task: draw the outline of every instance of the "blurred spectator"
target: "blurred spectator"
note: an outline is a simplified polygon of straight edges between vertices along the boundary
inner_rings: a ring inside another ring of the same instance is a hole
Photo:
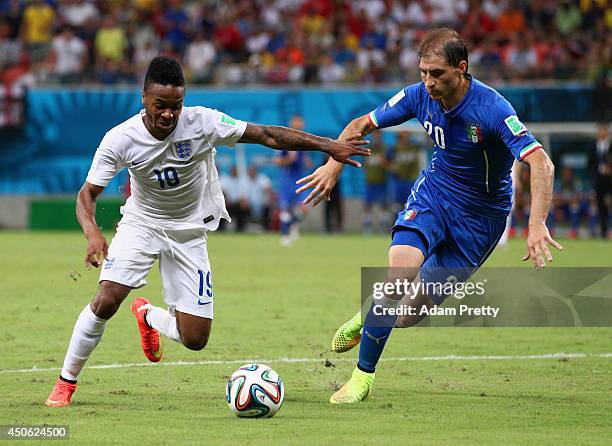
[[[527,36],[523,35],[519,36],[517,35],[513,36],[511,44],[506,56],[507,58],[506,62],[508,69],[512,77],[521,78],[530,78],[534,77],[535,71],[538,66],[538,58],[533,43],[533,39],[529,33]]]
[[[209,83],[212,79],[212,70],[216,55],[216,50],[214,44],[209,40],[205,38],[203,31],[198,31],[195,36],[194,40],[188,44],[185,53],[185,65],[187,73],[191,82],[196,83]]]
[[[381,232],[387,232],[390,228],[390,216],[388,210],[387,187],[387,173],[390,169],[390,163],[387,157],[388,153],[382,137],[382,132],[376,131],[372,133],[372,138],[370,145],[372,152],[371,156],[364,158],[365,176],[365,184],[364,209],[362,217],[363,232],[371,235],[373,227],[373,219],[372,212],[375,205],[379,205],[379,216],[378,221]]]
[[[22,45],[19,40],[11,38],[11,26],[6,22],[0,22],[0,70],[19,64],[22,56]]]
[[[471,56],[471,65],[475,67],[475,71],[477,72],[477,76],[489,79],[498,79],[501,74],[502,61],[500,52],[494,40],[489,38],[485,40],[481,46],[475,49]]]
[[[84,70],[87,62],[87,49],[83,40],[76,36],[70,25],[64,25],[60,34],[53,38],[52,45],[52,56],[53,74],[57,76],[59,82],[63,84],[80,82]]]
[[[331,85],[339,83],[343,81],[345,77],[346,73],[344,66],[338,63],[328,55],[322,55],[322,62],[318,72],[319,80],[323,85]]]
[[[105,18],[103,26],[98,31],[95,38],[96,62],[96,70],[98,80],[103,83],[115,83],[125,79],[128,67],[127,51],[128,47],[128,40],[125,32],[114,15],[109,15]]]
[[[415,0],[400,0],[395,2],[394,3],[391,10],[392,18],[399,23],[414,26],[421,26],[426,25],[429,21],[419,1]]]
[[[605,238],[609,236],[609,221],[612,196],[612,146],[608,123],[600,123],[597,129],[597,136],[595,146],[595,170],[594,174],[595,182],[595,189],[601,236]]]
[[[187,13],[183,7],[182,0],[170,0],[165,3],[167,3],[166,10],[163,16],[163,39],[171,43],[173,50],[182,53],[189,42],[190,37],[189,20]]]
[[[270,179],[265,175],[259,172],[256,165],[250,165],[247,171],[247,175],[242,182],[242,189],[248,198],[250,214],[249,215],[250,219],[260,224],[263,230],[267,230],[273,201],[273,194]]]
[[[501,14],[504,9],[504,6],[507,2],[507,0],[485,0],[483,3],[483,9],[492,19],[496,20]]]
[[[225,198],[228,211],[232,219],[233,224],[235,221],[236,232],[242,232],[246,227],[247,219],[250,212],[248,199],[242,186],[236,166],[231,166],[230,175],[220,175],[220,181]],[[226,222],[222,219],[220,223],[220,228],[224,229]]]
[[[524,15],[526,19],[529,29],[535,31],[554,32],[553,28],[556,10],[556,2],[553,2],[545,0],[535,0],[525,3],[525,11]]]
[[[553,74],[555,79],[570,79],[574,77],[576,69],[575,63],[574,63],[570,54],[565,48],[561,48],[557,54],[557,58],[554,64]]]
[[[125,62],[128,45],[127,37],[124,30],[119,24],[115,16],[110,15],[105,18],[104,23],[98,31],[96,35],[95,42],[96,54],[99,61],[109,60],[117,63],[121,63]]]
[[[403,131],[398,133],[395,147],[389,152],[388,157],[390,161],[390,171],[394,174],[395,186],[393,196],[393,202],[401,208],[406,201],[414,184],[414,182],[418,176],[420,171],[419,156],[419,147],[411,141],[411,134],[409,131]]]
[[[471,7],[469,13],[465,16],[465,20],[464,24],[465,34],[464,38],[477,42],[479,42],[488,37],[494,32],[496,24],[494,19],[484,10],[478,2],[475,2]]]
[[[568,237],[574,239],[578,237],[581,220],[586,217],[589,219],[590,233],[594,234],[594,223],[596,219],[592,218],[595,214],[589,205],[589,201],[584,193],[584,189],[580,180],[576,178],[572,169],[568,167],[563,167],[559,176],[555,181],[554,188],[554,196],[552,209],[555,214],[555,221],[566,220],[570,225]]]
[[[523,33],[527,28],[523,11],[514,7],[509,2],[508,5],[497,18],[497,30],[502,37],[508,38],[519,33]]]
[[[300,39],[295,33],[291,33],[285,45],[277,50],[274,54],[276,62],[280,64],[286,72],[286,80],[290,82],[298,82],[303,79],[304,74],[305,56],[301,49],[299,48],[298,43]]]
[[[149,64],[151,60],[159,54],[159,49],[154,44],[152,40],[147,40],[142,44],[144,45],[134,48],[134,53],[133,58],[135,73],[139,84],[142,84]]]
[[[362,80],[366,82],[374,82],[381,79],[383,69],[386,63],[386,59],[384,51],[376,47],[375,44],[374,39],[368,39],[365,43],[365,47],[359,48],[356,55],[357,65],[362,74]]]
[[[85,26],[88,22],[97,21],[99,18],[99,12],[94,2],[82,0],[60,0],[58,8],[59,16],[63,23],[70,25],[77,30]]]
[[[467,12],[468,6],[466,0],[429,0],[429,4],[433,7],[432,16],[433,21],[450,27],[455,27],[459,25],[461,19]]]
[[[376,23],[386,11],[386,7],[385,3],[381,0],[357,0],[352,2],[352,6],[355,10],[359,10],[363,9],[365,11],[366,15],[371,22]]]
[[[577,5],[573,2],[569,0],[563,0],[556,13],[555,20],[556,28],[561,35],[568,35],[579,28],[580,28],[582,19],[580,11]]]
[[[218,26],[215,27],[214,34],[214,39],[219,49],[223,54],[223,56],[229,56],[233,62],[240,62],[244,60],[244,39],[235,23],[232,16],[227,15],[219,18]]]
[[[18,39],[20,31],[22,18],[23,14],[23,10],[21,0],[9,0],[5,10],[2,12],[2,16],[5,22],[9,27],[9,31],[6,37],[9,39]]]
[[[53,35],[53,28],[56,18],[56,14],[52,7],[42,0],[33,0],[26,5],[23,12],[23,16],[20,33],[24,43],[31,58],[32,62],[39,62],[45,59],[48,53]]]

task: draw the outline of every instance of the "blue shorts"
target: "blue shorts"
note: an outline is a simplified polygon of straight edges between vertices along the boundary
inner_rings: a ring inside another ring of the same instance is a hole
[[[381,184],[366,184],[365,197],[365,205],[379,204],[383,205],[386,204],[387,198],[387,183]]]
[[[409,195],[414,185],[414,181],[396,179],[395,184],[394,203],[404,203]]]
[[[308,196],[309,191],[305,191],[299,194],[294,193],[299,186],[294,183],[302,177],[298,176],[295,177],[281,176],[279,180],[278,203],[280,210],[291,210],[299,206],[304,199]]]
[[[434,192],[427,182],[426,177],[422,174],[417,180],[403,210],[399,213],[393,229],[391,246],[398,245],[407,245],[417,247],[423,253],[425,260],[421,268],[421,277],[425,282],[430,281],[441,282],[439,275],[444,275],[444,279],[451,275],[461,282],[466,281],[489,256],[497,244],[505,229],[507,216],[492,218],[469,213],[452,205]],[[431,296],[436,304],[442,303],[446,296]]]

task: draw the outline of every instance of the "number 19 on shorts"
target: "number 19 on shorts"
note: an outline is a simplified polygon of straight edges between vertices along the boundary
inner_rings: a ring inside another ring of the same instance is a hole
[[[212,277],[210,271],[206,272],[198,270],[199,279],[198,296],[198,305],[204,305],[209,303],[213,296]],[[204,297],[208,298],[204,301],[202,300],[203,296]]]

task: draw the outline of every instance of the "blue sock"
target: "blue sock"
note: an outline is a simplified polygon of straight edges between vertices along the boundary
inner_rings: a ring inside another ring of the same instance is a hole
[[[359,354],[358,368],[363,371],[369,373],[373,373],[382,354],[385,345],[397,320],[397,316],[375,315],[371,307],[365,319],[361,340]]]

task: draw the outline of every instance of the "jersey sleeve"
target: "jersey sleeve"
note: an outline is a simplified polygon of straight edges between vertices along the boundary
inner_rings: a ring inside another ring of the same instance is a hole
[[[415,117],[414,109],[418,91],[419,84],[414,84],[401,90],[395,95],[372,111],[368,115],[370,122],[377,128],[384,128],[400,124],[409,120]]]
[[[495,133],[508,148],[516,159],[522,161],[526,156],[543,147],[519,119],[514,109],[506,99],[500,99],[492,109],[490,115],[492,119],[491,125]]]
[[[89,183],[102,187],[106,187],[110,181],[124,166],[116,149],[112,143],[112,138],[107,134],[101,142],[95,154],[89,171],[86,180]]]
[[[243,135],[247,125],[247,122],[233,118],[228,115],[213,109],[208,109],[201,107],[201,110],[204,115],[204,133],[205,133],[210,145],[214,147],[223,146],[233,147]]]

